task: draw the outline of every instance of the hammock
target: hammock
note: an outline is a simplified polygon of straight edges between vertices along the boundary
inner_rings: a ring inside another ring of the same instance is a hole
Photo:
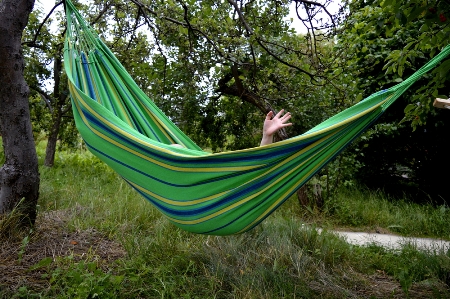
[[[66,36],[64,58],[76,125],[89,150],[113,169],[140,194],[149,201],[175,225],[190,232],[217,235],[228,235],[248,231],[257,225],[275,210],[353,140],[366,129],[405,91],[425,73],[429,71],[450,53],[449,46],[412,76],[394,87],[378,92],[320,124],[303,134],[293,138],[265,146],[241,150],[211,154],[203,151],[171,122],[140,89],[117,59],[80,15],[71,2],[66,0],[67,31]],[[176,143],[183,147],[170,146]]]

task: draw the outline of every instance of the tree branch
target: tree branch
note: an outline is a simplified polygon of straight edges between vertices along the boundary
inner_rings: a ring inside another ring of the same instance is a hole
[[[333,29],[335,30],[337,27],[334,21],[333,15],[328,11],[325,5],[318,2],[305,0],[294,0],[292,1],[296,3],[296,6],[297,10],[300,5],[300,4],[304,4],[305,8],[308,9],[308,8],[305,4],[317,6],[321,7],[324,11],[330,18],[330,19],[333,24]],[[301,19],[299,15],[298,14],[298,10],[297,12],[297,16]]]
[[[221,49],[201,30],[192,26],[188,23],[186,23],[164,16],[160,16],[146,5],[137,0],[130,0],[134,3],[144,11],[144,16],[146,20],[146,21],[151,27],[150,23],[149,18],[147,14],[145,14],[145,10],[146,10],[151,14],[156,17],[170,22],[174,24],[182,26],[200,34],[207,42],[207,43],[211,45],[218,54],[218,55],[224,59],[233,63],[239,63],[221,51]]]
[[[54,6],[41,23],[38,28],[33,38],[34,39],[30,41],[26,41],[22,42],[22,45],[26,45],[30,47],[43,48],[43,47],[37,44],[36,43],[38,37],[43,26],[57,7],[64,3],[64,0],[62,0]]]
[[[133,27],[132,33],[133,33],[129,41],[127,47],[127,51],[130,48],[135,36],[135,33],[138,27],[140,17],[141,9],[138,9],[138,11],[135,19],[135,23]]]
[[[104,7],[99,13],[95,19],[90,23],[91,26],[97,23],[97,22],[108,10],[112,5],[110,4],[112,3],[106,3]]]
[[[229,3],[233,6],[236,11],[238,15],[240,20],[245,28],[247,32],[248,36],[253,36],[258,44],[259,45],[271,56],[276,60],[279,62],[299,71],[307,75],[313,80],[316,75],[315,75],[284,60],[274,53],[267,47],[263,44],[263,40],[259,38],[260,37],[254,35],[254,31],[251,28],[246,21],[244,16],[242,12],[235,1],[233,0],[228,0]]]

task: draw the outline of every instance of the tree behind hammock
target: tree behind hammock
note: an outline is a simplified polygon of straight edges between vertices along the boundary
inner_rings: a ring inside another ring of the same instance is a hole
[[[448,187],[448,174],[450,162],[446,157],[448,151],[447,138],[450,125],[449,111],[433,108],[432,103],[436,97],[447,98],[450,94],[450,60],[446,59],[427,76],[417,82],[379,119],[378,124],[367,131],[361,138],[361,142],[352,148],[360,167],[356,174],[356,180],[375,190],[382,189],[395,196],[402,198],[406,195],[416,201],[431,201],[440,204],[449,203],[450,191]],[[408,1],[396,0],[380,5],[367,4],[367,1],[354,1],[350,7],[352,14],[347,20],[347,28],[340,37],[341,45],[350,47],[353,54],[352,65],[357,87],[365,97],[378,90],[388,88],[406,78],[435,55],[446,45],[450,43],[450,31],[446,17],[450,15],[450,6],[444,1]]]
[[[23,214],[20,218],[23,225],[33,224],[36,217],[36,207],[39,189],[39,177],[37,156],[32,133],[28,103],[29,88],[24,79],[23,74],[24,65],[21,50],[21,40],[22,32],[28,21],[28,17],[34,6],[34,0],[3,0],[0,4],[0,126],[4,151],[4,163],[0,169],[0,215],[10,212],[20,203],[19,211]]]

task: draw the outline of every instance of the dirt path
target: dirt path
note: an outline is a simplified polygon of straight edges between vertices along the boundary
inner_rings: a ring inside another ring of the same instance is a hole
[[[388,248],[393,249],[400,249],[404,246],[409,244],[415,246],[417,249],[422,250],[439,252],[441,251],[445,252],[450,250],[450,241],[428,238],[420,238],[404,237],[395,235],[375,233],[355,232],[334,231],[333,233],[345,239],[348,243],[358,245],[369,245],[374,244]]]

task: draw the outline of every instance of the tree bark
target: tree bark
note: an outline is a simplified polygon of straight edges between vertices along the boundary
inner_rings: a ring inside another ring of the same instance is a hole
[[[39,176],[37,156],[33,139],[28,100],[29,88],[23,77],[24,62],[21,50],[21,44],[22,32],[27,24],[29,15],[34,5],[35,0],[1,0],[0,5],[0,127],[3,143],[5,162],[0,169],[0,214],[9,213],[21,202],[19,209],[23,216],[21,225],[33,225],[36,217],[36,208],[39,191]]]

